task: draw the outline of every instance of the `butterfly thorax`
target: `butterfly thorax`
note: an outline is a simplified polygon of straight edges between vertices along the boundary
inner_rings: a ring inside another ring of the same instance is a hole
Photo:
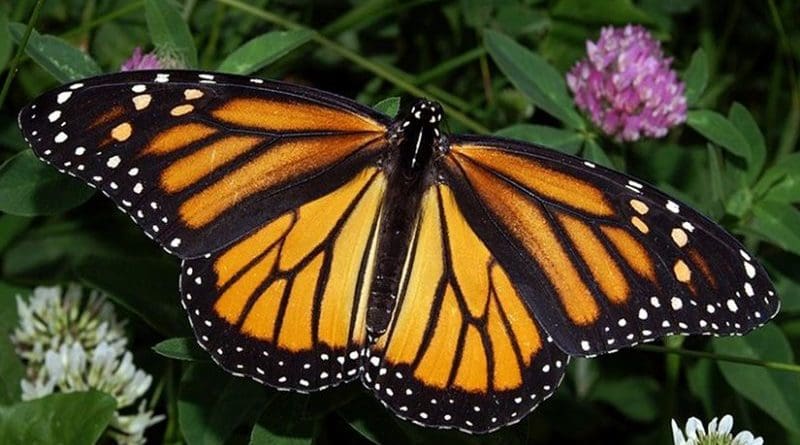
[[[408,265],[409,249],[413,242],[418,221],[421,198],[432,177],[431,168],[434,151],[440,144],[441,136],[439,126],[442,116],[441,106],[433,101],[420,100],[405,113],[399,115],[392,126],[391,140],[394,149],[389,160],[384,165],[388,175],[387,193],[382,205],[381,216],[381,227],[375,247],[376,266],[370,291],[370,301],[368,306],[367,327],[371,335],[375,337],[385,332],[391,319]]]

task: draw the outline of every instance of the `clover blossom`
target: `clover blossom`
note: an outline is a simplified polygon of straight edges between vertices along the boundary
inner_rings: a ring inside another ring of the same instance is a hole
[[[126,71],[147,70],[164,68],[161,61],[157,55],[153,53],[144,53],[140,47],[135,47],[131,56],[131,57],[124,62],[120,67],[120,71]]]
[[[692,417],[687,420],[684,430],[680,430],[674,418],[671,423],[672,428],[674,445],[763,445],[764,441],[761,437],[755,437],[748,431],[741,431],[734,437],[731,432],[733,424],[733,417],[730,415],[725,415],[719,421],[715,416],[707,426],[707,432],[700,420],[696,417]]]
[[[143,444],[145,429],[165,418],[147,409],[144,401],[140,401],[152,384],[152,377],[134,366],[132,353],[126,349],[127,341],[123,329],[124,323],[117,320],[113,307],[100,292],[92,291],[84,303],[83,291],[78,285],[69,285],[64,292],[60,287],[37,287],[27,302],[17,296],[19,324],[11,336],[17,352],[27,366],[26,375],[20,383],[23,400],[35,399],[57,392],[64,393],[94,389],[109,394],[116,400],[117,408],[106,434],[120,444]]]
[[[672,59],[664,57],[660,44],[646,29],[640,26],[629,25],[624,28],[607,27],[603,29],[597,42],[586,41],[587,57],[577,62],[567,75],[567,83],[575,98],[576,103],[602,131],[620,141],[635,141],[643,137],[659,138],[665,136],[670,128],[685,122],[687,115],[687,106],[684,92],[685,86],[670,67]]]

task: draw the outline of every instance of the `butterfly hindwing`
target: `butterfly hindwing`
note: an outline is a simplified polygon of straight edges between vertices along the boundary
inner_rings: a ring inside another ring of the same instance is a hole
[[[552,343],[512,285],[507,274],[464,218],[450,188],[444,184],[430,186],[424,197],[401,293],[389,328],[369,350],[363,382],[386,405],[398,415],[423,425],[459,429],[472,432],[486,432],[517,421],[554,392],[563,377],[568,357]]]
[[[335,191],[284,214],[209,257],[184,260],[181,277],[182,303],[187,311],[199,342],[219,364],[232,373],[244,375],[279,388],[306,392],[320,389],[357,378],[366,341],[367,272],[372,263],[379,208],[386,183],[383,173],[369,167]]]
[[[314,197],[336,188],[385,146],[385,117],[346,99],[307,88],[231,75],[185,71],[139,71],[106,75],[68,84],[41,96],[19,114],[20,127],[37,155],[43,160],[101,190],[164,248],[184,258],[208,253],[238,239],[253,228]]]
[[[778,311],[779,303],[767,274],[731,235],[692,209],[631,178],[580,159],[530,145],[500,139],[464,137],[453,140],[444,168],[463,202],[471,206],[473,219],[503,264],[544,327],[560,347],[572,355],[594,355],[671,334],[741,334],[765,323]]]

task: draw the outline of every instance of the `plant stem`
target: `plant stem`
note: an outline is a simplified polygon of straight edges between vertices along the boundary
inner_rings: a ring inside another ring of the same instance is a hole
[[[636,349],[645,351],[672,354],[676,354],[691,357],[709,359],[734,363],[758,366],[769,369],[788,372],[800,373],[800,365],[791,363],[775,362],[765,361],[757,359],[699,351],[653,345],[638,345]]]
[[[38,0],[29,19],[25,33],[18,47],[17,52],[9,67],[8,73],[1,91],[0,92],[0,109],[3,105],[18,67],[26,48],[27,44],[42,7],[44,3],[44,0]]]

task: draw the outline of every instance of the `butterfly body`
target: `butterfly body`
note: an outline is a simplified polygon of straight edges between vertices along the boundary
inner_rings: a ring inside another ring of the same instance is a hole
[[[435,150],[441,143],[441,134],[438,128],[442,116],[440,106],[434,102],[423,100],[414,104],[409,110],[398,117],[390,127],[388,139],[394,148],[387,150],[387,159],[381,163],[388,177],[387,191],[381,206],[381,228],[378,235],[376,249],[377,262],[370,291],[366,325],[371,336],[376,337],[385,332],[395,308],[397,297],[400,293],[404,272],[408,268],[406,262],[418,222],[421,199],[425,190],[435,178],[433,159]]]
[[[675,334],[740,335],[767,322],[781,306],[766,272],[732,235],[688,206],[631,177],[537,145],[486,136],[441,135],[441,109],[425,100],[394,120],[348,99],[318,90],[254,78],[193,71],[139,71],[84,79],[46,93],[20,112],[19,121],[24,136],[40,159],[82,180],[111,198],[151,239],[181,259],[181,300],[199,343],[227,371],[281,389],[308,393],[357,379],[397,416],[428,426],[484,433],[518,421],[557,390],[570,356],[592,356]]]

